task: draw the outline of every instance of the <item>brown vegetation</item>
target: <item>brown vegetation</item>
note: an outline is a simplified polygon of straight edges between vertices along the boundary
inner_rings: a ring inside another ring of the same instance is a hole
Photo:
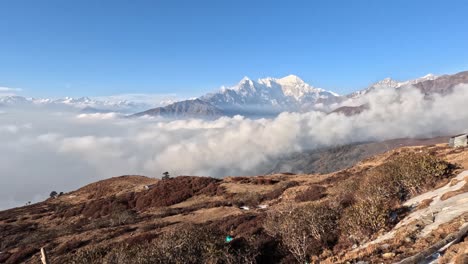
[[[388,230],[406,215],[406,208],[402,204],[408,199],[448,181],[455,167],[438,157],[440,153],[449,151],[436,145],[423,148],[394,151],[368,160],[354,167],[328,175],[272,175],[252,177],[230,177],[223,180],[205,177],[194,177],[182,176],[160,181],[142,177],[124,176],[89,185],[77,191],[37,204],[0,212],[0,263],[35,263],[38,250],[44,246],[48,248],[53,263],[287,263],[311,261],[327,263],[351,262],[365,258],[379,262],[388,262],[381,255],[391,250],[398,252],[396,259],[406,256],[445,237],[450,230],[436,235],[424,242],[418,241],[417,248],[410,250],[408,245],[415,245],[416,236],[412,236],[409,231],[402,234],[387,248],[383,249],[378,246],[370,246],[353,257],[344,257],[343,253]],[[229,243],[224,242],[228,234],[235,239]],[[459,160],[464,152],[451,154]],[[431,200],[421,202],[419,206],[427,206]],[[248,206],[250,210],[240,210],[239,206]]]
[[[274,211],[270,211],[264,225],[265,230],[271,235],[280,239],[285,246],[294,256],[298,262],[303,263],[308,261],[312,255],[318,255],[323,250],[329,248],[334,245],[338,237],[338,221],[339,215],[337,211],[326,204],[314,204],[316,203],[298,207],[285,207]]]
[[[295,196],[295,201],[298,202],[314,201],[319,200],[325,197],[326,195],[326,188],[322,186],[318,185],[313,185],[309,187],[304,191]]]
[[[150,207],[157,207],[168,206],[176,204],[186,200],[196,195],[218,195],[223,193],[223,189],[219,187],[219,182],[222,180],[206,177],[198,177],[181,176],[158,182],[147,192],[143,192],[136,194],[134,199],[135,203],[135,208],[139,210],[143,210]]]
[[[448,192],[441,196],[440,200],[445,200],[462,193],[468,192],[468,180],[463,186],[463,187],[459,189],[454,191]]]

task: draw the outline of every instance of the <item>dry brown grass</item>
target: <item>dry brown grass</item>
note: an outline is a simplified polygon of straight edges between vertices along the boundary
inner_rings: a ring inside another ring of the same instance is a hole
[[[143,176],[125,175],[104,180],[98,182],[92,183],[81,188],[76,191],[66,194],[62,196],[57,200],[66,202],[71,203],[75,203],[85,201],[89,199],[93,199],[102,198],[109,196],[114,196],[123,194],[129,192],[138,192],[144,190],[144,185],[151,185],[156,183],[159,181],[156,179]]]
[[[426,199],[420,202],[417,208],[417,210],[423,209],[428,207],[433,201],[433,198],[435,197],[433,197],[429,199]]]
[[[464,264],[468,263],[468,237],[465,237],[465,240],[459,243],[448,248],[444,255],[440,258],[439,263],[442,264],[454,263],[455,264]]]
[[[180,229],[185,224],[201,224],[220,229],[222,240],[227,233],[234,232],[237,243],[230,253],[246,254],[245,245],[256,250],[260,263],[294,262],[284,245],[277,237],[267,236],[262,227],[266,213],[289,203],[296,203],[296,196],[302,205],[314,200],[327,201],[334,207],[344,211],[359,202],[356,196],[359,186],[371,171],[399,156],[409,152],[426,154],[431,153],[436,156],[462,164],[468,160],[467,150],[453,152],[444,146],[429,146],[422,148],[403,148],[370,158],[351,168],[341,171],[324,175],[291,175],[279,174],[256,177],[245,177],[240,179],[228,178],[221,181],[209,179],[196,180],[184,178],[180,180],[162,182],[154,179],[137,176],[129,176],[117,177],[93,184],[55,199],[50,199],[42,203],[0,212],[0,220],[1,246],[0,263],[8,261],[14,262],[37,263],[36,254],[26,248],[28,243],[37,247],[44,245],[50,247],[53,263],[73,263],[65,261],[75,249],[83,261],[74,263],[102,263],[108,252],[113,251],[112,258],[116,257],[127,258],[139,250],[132,247],[129,255],[117,249],[120,244],[138,244],[155,243],[162,233]],[[344,263],[349,260],[366,260],[372,263],[385,262],[380,255],[388,250],[398,252],[396,259],[422,249],[448,234],[451,228],[445,227],[430,235],[427,239],[417,239],[409,230],[398,235],[398,240],[388,242],[389,248],[383,248],[379,245],[373,245],[345,256],[344,252],[350,252],[354,242],[344,239],[346,235],[340,235],[340,240],[328,244],[329,249],[318,251],[316,259],[322,263]],[[239,202],[255,204],[261,203],[270,205],[267,209],[241,210],[235,206]],[[136,213],[135,218],[130,221],[118,221],[120,212],[124,217],[127,211]],[[158,191],[145,190],[144,185],[156,184]],[[75,243],[73,239],[80,241],[90,241],[85,244]],[[431,183],[420,188],[433,188]],[[138,208],[136,204],[139,198],[141,203]],[[434,184],[440,183],[443,179],[438,179]],[[236,259],[239,264],[243,260]]]
[[[192,223],[203,223],[209,221],[214,221],[226,217],[242,214],[242,210],[234,207],[215,207],[217,208],[201,209],[186,215],[180,215],[180,214],[163,218],[165,220],[163,221],[179,223],[177,222]]]
[[[297,194],[295,198],[295,201],[299,202],[316,201],[326,197],[326,188],[322,186],[318,185],[312,185],[303,191]]]

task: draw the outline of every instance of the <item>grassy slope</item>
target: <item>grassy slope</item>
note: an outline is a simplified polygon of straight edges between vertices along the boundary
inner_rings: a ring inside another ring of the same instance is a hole
[[[325,199],[336,194],[334,186],[351,177],[358,178],[371,168],[381,164],[394,153],[403,149],[397,149],[365,160],[346,170],[322,175],[303,174],[299,175],[280,174],[249,177],[230,177],[220,180],[205,178],[201,180],[194,177],[187,177],[172,179],[163,184],[157,180],[141,176],[123,176],[88,185],[76,191],[68,193],[56,199],[49,199],[43,202],[0,212],[0,232],[2,236],[0,243],[0,263],[38,263],[40,246],[48,248],[52,263],[62,263],[65,258],[74,254],[76,250],[124,242],[129,243],[140,243],[158,236],[162,232],[176,228],[186,223],[202,223],[215,225],[227,234],[249,237],[260,232],[262,220],[267,212],[288,203],[301,203],[295,198],[312,186],[324,188],[325,194],[312,199]],[[442,145],[429,146],[403,148],[407,151],[432,153],[451,162],[456,162],[468,170],[468,149],[450,149]],[[376,245],[357,252],[345,248],[339,258],[339,262],[361,258],[378,261],[392,262],[383,258]],[[406,246],[400,249],[396,258],[410,254],[411,247]],[[157,193],[154,189],[146,190],[144,186],[155,184],[161,188]],[[428,245],[431,240],[425,244],[417,240],[410,243]],[[266,209],[255,208],[258,205],[268,205]],[[249,206],[250,210],[239,209],[243,205]],[[444,234],[438,234],[433,237],[439,237]],[[170,191],[163,193],[164,188]]]

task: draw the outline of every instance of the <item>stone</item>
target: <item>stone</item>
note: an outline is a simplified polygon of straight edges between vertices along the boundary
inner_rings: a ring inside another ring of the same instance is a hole
[[[390,259],[394,257],[395,257],[396,254],[392,252],[390,252],[382,254],[382,257],[385,259]]]

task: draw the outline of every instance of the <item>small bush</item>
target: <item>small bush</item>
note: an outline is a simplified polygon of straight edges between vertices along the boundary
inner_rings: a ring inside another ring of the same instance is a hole
[[[312,185],[302,192],[297,195],[296,194],[295,201],[298,202],[315,201],[324,198],[326,195],[325,190],[326,192],[326,188],[322,186],[316,185]]]
[[[99,264],[104,263],[103,260],[107,253],[111,250],[110,248],[102,247],[91,247],[89,248],[85,248],[77,251],[76,253],[69,257],[62,260],[62,263],[79,264]]]
[[[278,198],[288,189],[299,185],[299,183],[295,181],[291,181],[289,182],[281,183],[279,184],[280,186],[270,192],[267,193],[263,195],[263,201],[266,201],[276,199]]]
[[[252,179],[252,183],[258,185],[273,185],[279,182],[279,180],[269,178],[261,177],[256,177]]]
[[[338,239],[338,223],[339,215],[337,211],[322,203],[315,203],[299,207],[289,207],[283,208],[277,211],[273,211],[269,213],[264,223],[264,228],[270,235],[280,237],[282,242],[285,246],[294,256],[298,262],[303,263],[308,261],[312,255],[318,255],[323,249],[332,247]]]
[[[218,229],[225,233],[230,233],[236,236],[243,236],[250,237],[255,235],[259,235],[262,231],[262,226],[264,218],[264,215],[259,215],[251,213],[246,213],[248,214],[243,214],[235,216],[230,216],[223,219],[219,221],[216,221],[212,223],[211,227]]]
[[[11,264],[22,263],[27,259],[39,252],[39,249],[31,246],[26,246],[28,247],[20,247],[17,252],[13,253],[8,259],[5,263],[7,264]]]
[[[240,193],[236,193],[232,199],[232,204],[236,206],[249,206],[253,207],[259,205],[261,202],[263,198],[261,194],[253,192],[244,192]]]
[[[390,212],[388,205],[381,199],[372,200],[371,199],[357,201],[353,206],[346,208],[341,219],[340,224],[341,230],[342,230],[356,240],[360,240],[369,237],[373,234],[386,227]]]
[[[5,263],[11,255],[11,253],[7,252],[1,252],[0,255],[0,263]]]
[[[196,195],[203,194],[213,196],[224,190],[218,190],[220,180],[218,179],[206,177],[200,177],[178,176],[180,177],[171,178],[157,183],[152,187],[150,191],[136,194],[135,199],[135,206],[137,210],[143,210],[149,207],[155,207],[170,206],[184,201]]]
[[[84,246],[90,242],[77,239],[72,239],[65,242],[58,247],[55,252],[56,254],[61,255],[63,254],[72,252],[81,247]]]

